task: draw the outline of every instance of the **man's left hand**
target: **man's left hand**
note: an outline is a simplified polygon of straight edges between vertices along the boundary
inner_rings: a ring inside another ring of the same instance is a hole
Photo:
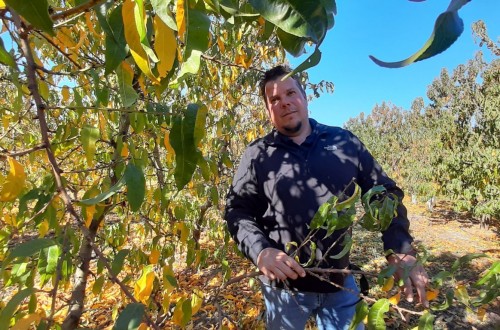
[[[414,302],[414,290],[417,292],[418,300],[426,309],[429,305],[426,295],[426,287],[429,281],[426,271],[421,264],[417,263],[417,259],[413,256],[408,254],[392,254],[387,257],[388,263],[397,267],[397,270],[394,276],[397,283],[399,279],[403,279],[404,283],[402,290],[405,297],[408,302]],[[404,277],[405,269],[410,269],[406,280]]]

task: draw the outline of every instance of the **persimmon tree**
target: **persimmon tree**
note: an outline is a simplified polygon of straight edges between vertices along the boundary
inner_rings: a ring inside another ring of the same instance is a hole
[[[138,328],[144,323],[157,330],[169,320],[180,326],[186,325],[205,299],[202,291],[181,292],[175,300],[171,296],[177,286],[175,268],[180,264],[195,271],[206,267],[209,252],[201,247],[202,240],[225,243],[213,247],[222,270],[230,273],[224,260],[230,240],[220,219],[224,196],[232,176],[233,167],[246,143],[263,134],[268,126],[255,86],[261,72],[272,65],[286,61],[286,53],[297,56],[308,50],[310,55],[297,69],[297,73],[317,64],[321,57],[320,46],[326,34],[334,25],[335,1],[137,0],[1,0],[0,5],[2,28],[0,52],[2,94],[0,112],[2,119],[0,152],[2,171],[0,197],[2,227],[0,231],[1,278],[3,287],[13,294],[0,313],[0,327],[37,325],[40,329],[57,327],[76,329],[89,305],[88,292],[98,296],[118,285],[121,293],[111,311],[116,328]],[[407,60],[386,66],[396,67],[410,64],[441,52],[457,39],[463,27],[456,11],[468,1],[453,0],[436,22],[435,31],[423,49]],[[304,73],[304,81],[315,94],[326,82],[311,84]]]

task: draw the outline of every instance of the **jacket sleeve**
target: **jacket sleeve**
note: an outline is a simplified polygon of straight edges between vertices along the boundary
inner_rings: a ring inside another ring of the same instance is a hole
[[[240,251],[255,264],[257,264],[257,258],[262,249],[274,246],[259,224],[258,220],[264,213],[267,207],[267,203],[263,194],[260,194],[254,164],[255,160],[250,149],[247,149],[242,158],[227,196],[224,219],[226,220],[229,232],[237,244]]]
[[[392,250],[396,253],[409,253],[413,250],[411,245],[413,239],[409,232],[409,221],[407,215],[407,210],[403,203],[404,193],[388,175],[384,172],[382,168],[358,138],[353,135],[353,142],[358,145],[359,167],[358,185],[359,183],[363,194],[376,185],[383,185],[386,189],[388,193],[392,193],[397,196],[399,202],[396,216],[392,221],[388,229],[381,233],[384,246],[384,251]]]

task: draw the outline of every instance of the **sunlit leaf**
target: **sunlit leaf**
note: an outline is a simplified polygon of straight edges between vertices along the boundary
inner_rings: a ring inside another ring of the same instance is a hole
[[[119,181],[108,190],[92,198],[79,201],[79,203],[83,204],[84,205],[94,205],[102,202],[115,194],[121,190],[121,189],[125,184],[125,177],[122,177]]]
[[[16,11],[19,15],[23,16],[26,20],[36,28],[40,29],[49,34],[54,36],[53,26],[53,22],[49,15],[48,8],[48,0],[4,0],[7,5],[12,9]]]
[[[14,247],[3,262],[2,267],[6,266],[8,263],[16,258],[21,257],[19,258],[27,257],[31,256],[45,248],[52,246],[56,244],[56,242],[50,239],[42,238],[37,238],[19,244]]]
[[[368,314],[368,324],[371,329],[380,330],[386,330],[386,324],[384,319],[385,315],[389,310],[390,302],[386,299],[380,299],[372,305]]]
[[[9,52],[4,48],[4,44],[2,39],[0,37],[0,63],[7,65],[11,67],[16,70],[18,69],[15,60]]]
[[[274,0],[270,1],[258,0],[250,0],[249,2],[255,9],[259,13],[266,19],[284,31],[295,36],[307,38],[316,43],[320,43],[324,36],[329,25],[331,25],[328,15],[333,15],[332,11],[328,14],[323,1]]]
[[[161,78],[165,77],[172,68],[175,58],[177,51],[177,44],[175,36],[174,31],[168,26],[157,16],[154,18],[155,36],[155,43],[154,47],[159,59],[159,63],[157,65],[159,76]]]
[[[363,299],[357,303],[355,311],[355,314],[349,327],[349,330],[353,330],[357,329],[358,325],[365,319],[369,312],[369,308],[367,302]]]
[[[93,165],[96,148],[96,143],[100,136],[100,132],[98,128],[93,127],[89,126],[85,126],[81,131],[80,136],[80,140],[85,153],[86,158],[88,165]]]
[[[150,58],[145,50],[141,41],[141,36],[140,31],[142,31],[142,25],[137,26],[136,16],[141,14],[137,12],[140,11],[139,4],[132,0],[125,0],[122,10],[122,14],[124,25],[124,30],[125,38],[130,49],[130,51],[137,65],[144,74],[154,82],[158,83],[158,81],[151,71],[151,65]]]
[[[9,202],[15,200],[21,193],[25,187],[26,175],[23,167],[18,161],[11,157],[7,157],[9,165],[9,171],[7,176],[3,182],[2,186],[0,190],[0,202]]]
[[[169,6],[171,2],[170,0],[167,1],[163,0],[151,0],[151,4],[157,16],[171,29],[176,31],[177,30],[177,26],[175,21],[172,17],[172,13],[170,11]]]
[[[138,329],[143,319],[145,311],[145,306],[140,303],[129,303],[125,308],[120,314],[117,319],[113,329],[118,330],[126,329],[129,330],[133,330]]]
[[[192,315],[196,314],[200,309],[202,305],[203,301],[204,294],[202,290],[196,289],[195,288],[191,297],[191,301]]]
[[[370,55],[370,57],[374,62],[380,66],[390,68],[399,68],[434,56],[444,51],[454,43],[462,33],[464,29],[463,20],[458,15],[458,10],[470,0],[452,0],[447,10],[438,16],[435,23],[433,32],[422,48],[410,57],[404,60],[396,62],[384,62]]]
[[[155,277],[155,273],[149,265],[143,268],[142,274],[138,281],[134,285],[134,296],[137,300],[147,304],[153,288],[153,284]]]
[[[13,317],[16,310],[23,300],[31,295],[36,292],[36,288],[27,288],[16,293],[5,306],[0,313],[0,326],[7,328],[10,323],[10,319]]]
[[[184,42],[185,38],[186,26],[186,15],[185,17],[186,4],[184,0],[178,0],[176,6],[176,16],[175,14],[178,34],[178,37],[181,42]]]
[[[191,303],[190,299],[182,298],[177,303],[175,307],[172,319],[173,323],[182,327],[186,326],[189,321],[191,320],[192,314]]]
[[[433,330],[434,328],[434,322],[435,316],[427,311],[420,317],[418,325],[418,330]]]

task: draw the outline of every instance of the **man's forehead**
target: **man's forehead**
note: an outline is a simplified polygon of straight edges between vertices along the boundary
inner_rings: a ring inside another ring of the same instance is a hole
[[[298,88],[297,84],[293,78],[289,77],[283,81],[281,77],[274,80],[267,82],[265,87],[266,89],[266,93],[275,93],[279,91],[277,90],[287,90],[296,89]]]

